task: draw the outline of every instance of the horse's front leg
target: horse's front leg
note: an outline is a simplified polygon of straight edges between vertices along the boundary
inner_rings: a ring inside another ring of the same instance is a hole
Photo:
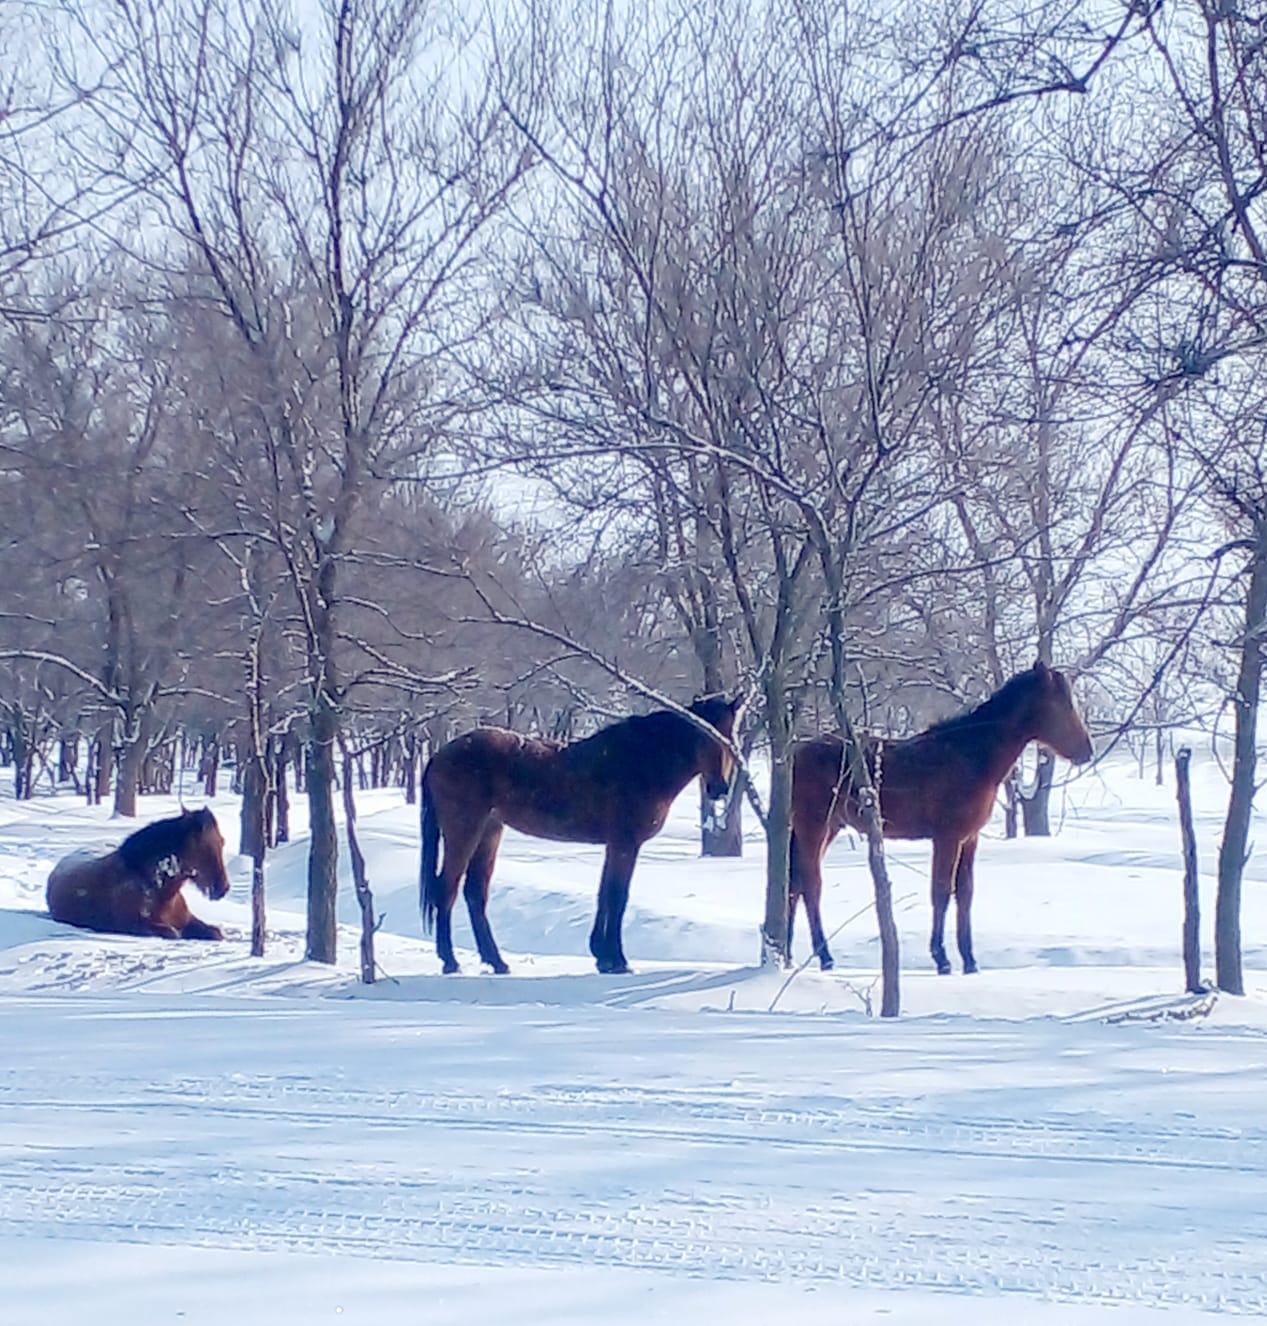
[[[215,941],[221,941],[224,937],[222,930],[218,927],[191,916],[188,921],[180,930],[180,936],[185,939]]]
[[[972,974],[978,970],[973,951],[971,927],[971,911],[974,889],[974,864],[977,845],[977,834],[962,842],[955,874],[955,890],[957,921],[957,942],[965,974]]]
[[[605,856],[599,890],[595,921],[590,940],[590,948],[600,973],[624,974],[629,971],[623,950],[621,929],[632,875],[640,845],[609,845]]]
[[[931,893],[932,907],[932,925],[930,945],[930,952],[939,974],[950,974],[951,968],[944,946],[944,922],[954,882],[956,867],[960,851],[960,842],[956,839],[939,838],[933,840]]]
[[[223,940],[223,933],[219,928],[204,922],[193,916],[183,895],[179,891],[159,906],[153,917],[165,938],[169,930],[177,937],[193,940]]]

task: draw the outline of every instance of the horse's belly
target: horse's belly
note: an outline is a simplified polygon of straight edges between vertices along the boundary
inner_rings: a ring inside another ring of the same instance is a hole
[[[596,821],[578,819],[574,816],[555,815],[546,810],[534,807],[498,807],[498,815],[507,826],[529,836],[555,841],[593,844],[605,842],[607,837],[605,827]]]

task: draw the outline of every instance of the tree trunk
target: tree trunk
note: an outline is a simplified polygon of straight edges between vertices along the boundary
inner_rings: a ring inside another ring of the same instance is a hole
[[[109,796],[114,774],[113,722],[107,720],[98,731],[95,743],[95,775],[92,780],[90,801],[94,804],[100,804]]]
[[[1004,781],[1004,793],[1005,837],[1010,840],[1017,838],[1019,829],[1019,808],[1018,775],[1015,767],[1007,776]]]
[[[842,572],[829,541],[823,538],[820,542],[820,557],[829,594],[827,616],[831,650],[830,691],[834,715],[843,741],[844,772],[856,792],[868,848],[868,863],[871,876],[881,949],[882,1017],[897,1017],[900,1012],[900,953],[898,933],[892,908],[892,888],[885,855],[879,798],[849,715],[845,682],[845,623],[841,605],[844,600],[844,585]]]
[[[251,897],[252,908],[251,955],[258,957],[264,956],[266,941],[265,881],[265,861],[264,850],[261,839],[258,852],[252,858],[252,874]]]
[[[270,797],[266,759],[258,752],[248,759],[248,766],[244,774],[244,794],[241,811],[241,830],[240,853],[250,856],[252,862],[251,903],[252,918],[251,937],[251,956],[264,956],[266,936],[265,895],[265,865],[267,841],[265,822]]]
[[[1261,647],[1267,609],[1267,522],[1257,529],[1247,597],[1237,688],[1234,698],[1235,721],[1233,770],[1228,809],[1219,853],[1215,935],[1216,959],[1216,982],[1219,990],[1238,995],[1244,994],[1240,930],[1241,889],[1255,789],[1257,718],[1261,684],[1262,662]]]
[[[883,830],[877,795],[874,788],[867,787],[858,796],[868,844],[868,857],[874,892],[881,947],[882,967],[882,986],[881,1017],[897,1017],[900,1012],[900,947],[892,906],[892,890],[883,843]]]
[[[404,735],[404,754],[402,764],[402,777],[406,805],[415,805],[417,801],[418,738],[416,732],[410,731]]]
[[[781,688],[776,681],[768,680],[766,686],[767,730],[770,744],[771,782],[766,828],[767,846],[767,877],[765,913],[761,934],[761,965],[786,965],[789,959],[788,942],[788,923],[791,823],[792,766],[792,738],[790,718]]]
[[[343,756],[343,795],[347,838],[355,892],[358,903],[361,923],[360,936],[360,974],[362,983],[369,985],[375,983],[376,967],[374,941],[376,927],[373,909],[373,897],[357,835],[355,802],[352,786],[352,763],[345,749]]]
[[[220,762],[220,745],[218,739],[213,738],[205,744],[203,754],[203,769],[204,795],[209,799],[216,797],[218,790],[218,778]]]
[[[119,756],[113,812],[116,816],[133,818],[137,815],[138,793],[145,754],[145,723],[141,717],[128,715],[124,725],[124,737]]]
[[[273,775],[274,807],[274,844],[289,842],[289,795],[287,779],[287,771],[290,763],[289,756],[289,739],[284,735],[276,745]]]
[[[1034,784],[1030,791],[1021,790],[1021,808],[1026,837],[1050,836],[1049,805],[1054,776],[1055,760],[1051,753],[1043,746],[1038,748],[1038,760]]]
[[[334,964],[337,952],[337,922],[336,918],[338,845],[334,811],[335,747],[338,729],[337,713],[325,693],[319,695],[310,722],[310,737],[306,765],[306,784],[309,809],[310,841],[308,868],[306,955],[309,960]]]
[[[258,853],[262,853],[266,845],[266,831],[265,818],[268,787],[267,769],[263,758],[246,751],[244,758],[243,791],[240,812],[240,834],[239,853],[254,858]]]
[[[15,717],[8,727],[7,755],[12,762],[14,770],[14,800],[25,800],[31,797],[29,773],[30,761],[25,735],[20,718]]]
[[[77,772],[79,753],[79,735],[75,734],[63,735],[59,739],[57,782],[61,783],[72,782],[78,791],[79,786]]]
[[[742,807],[743,801],[743,774],[738,770],[727,796],[717,803],[707,796],[703,779],[700,780],[701,831],[701,856],[706,857],[723,858],[743,857]]]
[[[1192,816],[1189,775],[1190,750],[1185,747],[1178,752],[1175,762],[1176,790],[1179,812],[1184,864],[1184,903],[1183,948],[1186,988],[1191,993],[1199,993],[1204,989],[1200,974],[1200,950],[1199,927],[1200,918],[1197,850]]]

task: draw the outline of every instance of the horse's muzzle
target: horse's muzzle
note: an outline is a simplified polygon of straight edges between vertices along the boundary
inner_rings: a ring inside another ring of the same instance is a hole
[[[729,780],[720,778],[709,778],[705,784],[705,790],[708,797],[715,801],[724,798],[729,792]]]

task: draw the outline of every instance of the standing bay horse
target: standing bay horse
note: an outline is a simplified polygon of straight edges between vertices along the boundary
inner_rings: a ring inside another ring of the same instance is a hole
[[[529,835],[562,841],[603,844],[606,848],[589,948],[601,973],[628,973],[620,930],[639,848],[662,828],[672,802],[692,778],[703,775],[708,796],[725,796],[734,767],[729,749],[708,731],[677,712],[662,710],[615,723],[580,741],[564,745],[496,728],[479,728],[448,743],[434,754],[423,776],[421,803],[422,856],[420,886],[424,931],[436,931],[437,949],[445,974],[458,971],[451,938],[451,917],[461,878],[480,959],[499,974],[508,971],[495,942],[486,914],[490,880],[504,825]],[[741,703],[713,696],[692,703],[690,712],[730,741]],[[442,839],[444,864],[436,868]]]
[[[223,860],[224,841],[212,812],[205,808],[152,823],[131,834],[113,852],[100,856],[81,851],[61,859],[50,874],[46,892],[48,909],[54,920],[99,931],[173,938],[222,940],[221,929],[193,917],[180,889],[190,879],[211,899],[224,898],[230,887]]]
[[[883,832],[890,839],[932,839],[932,925],[930,951],[939,974],[951,972],[942,937],[951,892],[956,897],[958,946],[965,973],[976,972],[970,922],[978,833],[991,816],[998,788],[1029,741],[1038,741],[1078,765],[1092,759],[1092,742],[1074,703],[1066,676],[1040,662],[1010,680],[979,707],[906,740],[865,739],[866,762],[878,789]],[[788,935],[789,951],[797,900],[803,897],[814,950],[824,970],[834,965],[823,931],[820,909],[823,852],[843,826],[862,829],[857,797],[845,768],[843,740],[836,734],[801,743],[794,754]]]

